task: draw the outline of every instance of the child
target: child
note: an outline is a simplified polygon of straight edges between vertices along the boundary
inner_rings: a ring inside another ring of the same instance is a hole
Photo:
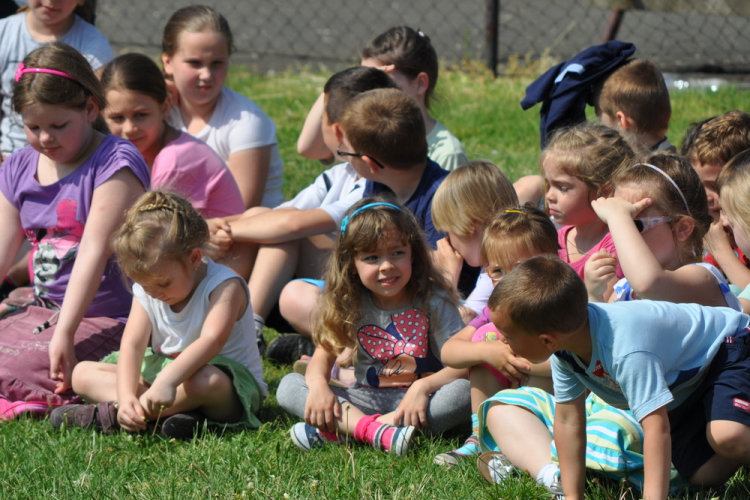
[[[113,245],[120,266],[126,275],[134,281],[132,306],[119,351],[99,362],[80,363],[73,373],[73,389],[92,405],[71,405],[55,409],[50,418],[55,429],[63,424],[87,428],[93,426],[104,432],[120,427],[132,432],[144,430],[148,422],[164,417],[162,432],[166,437],[191,437],[201,416],[220,424],[243,424],[254,427],[261,426],[256,415],[267,389],[262,377],[262,367],[256,343],[248,292],[243,279],[229,269],[203,257],[202,248],[208,239],[208,226],[187,200],[166,192],[155,191],[144,194],[127,213],[125,222],[114,236]],[[198,410],[201,414],[184,415],[191,410]]]
[[[83,13],[90,10],[91,0],[58,2],[53,10],[42,0],[31,0],[23,11],[0,21],[0,38],[3,42],[0,49],[0,101],[2,102],[0,128],[2,157],[5,158],[12,153],[28,145],[21,117],[13,111],[11,103],[13,92],[14,77],[19,63],[31,52],[50,42],[57,41],[63,42],[75,48],[82,53],[93,69],[99,74],[102,67],[114,57],[107,40],[89,21]]]
[[[588,304],[586,286],[577,274],[557,258],[535,257],[524,262],[504,277],[489,299],[493,322],[503,333],[503,339],[514,352],[532,362],[541,362],[551,357],[556,401],[554,432],[559,455],[562,484],[566,498],[583,498],[584,480],[584,392],[586,387],[615,407],[629,407],[643,428],[645,464],[644,498],[666,498],[671,460],[680,474],[691,483],[703,486],[720,486],[744,463],[750,462],[750,417],[746,409],[750,366],[747,359],[748,316],[730,309],[652,301]]]
[[[355,171],[367,180],[363,195],[370,196],[388,192],[414,214],[430,245],[435,245],[444,235],[434,228],[431,215],[432,200],[437,189],[448,173],[427,157],[427,148],[422,117],[416,102],[397,89],[378,89],[363,93],[351,100],[343,111],[335,137],[339,143],[337,154],[348,159]],[[299,333],[310,332],[310,316],[320,292],[319,285],[297,280],[289,283],[282,292],[280,299],[280,311]]]
[[[739,304],[721,273],[711,264],[699,262],[702,251],[702,240],[711,222],[704,190],[697,175],[686,159],[673,154],[657,153],[647,157],[641,162],[618,169],[613,178],[614,194],[612,198],[600,198],[592,203],[592,207],[601,220],[607,224],[617,253],[617,258],[605,251],[600,251],[592,255],[586,265],[585,276],[590,300],[600,301],[609,281],[614,277],[616,263],[621,266],[625,277],[616,284],[610,301],[644,299],[699,303],[708,306],[731,307],[740,310]]]
[[[449,235],[437,242],[436,265],[448,274],[455,287],[459,287],[462,265],[478,267],[482,265],[481,250],[482,236],[486,227],[495,215],[506,208],[518,205],[518,201],[512,184],[506,175],[496,166],[489,161],[477,160],[458,168],[449,174],[437,190],[432,205],[432,218],[436,229]],[[481,273],[473,289],[461,308],[462,316],[466,322],[481,312],[485,305],[493,286],[485,273]]]
[[[722,202],[722,210],[731,228],[737,247],[746,255],[750,254],[750,211],[747,199],[748,188],[750,184],[750,150],[746,150],[736,156],[723,167],[717,181]],[[750,313],[750,285],[746,285],[738,297],[745,313]]]
[[[413,98],[419,106],[425,124],[428,146],[428,157],[450,172],[469,161],[460,142],[442,123],[429,115],[429,103],[437,83],[438,75],[438,59],[429,37],[423,33],[406,26],[398,26],[390,29],[371,40],[361,52],[362,65],[381,69],[390,75],[407,95]],[[298,152],[307,158],[326,160],[330,159],[335,151],[326,145],[323,139],[320,126],[323,109],[323,96],[320,96],[309,113],[297,144]]]
[[[172,80],[179,95],[179,102],[174,102],[168,118],[171,125],[204,141],[224,160],[235,179],[242,195],[246,208],[257,206],[273,207],[282,202],[282,163],[279,153],[274,122],[250,99],[224,86],[227,74],[229,57],[234,48],[232,35],[227,20],[209,6],[194,5],[180,9],[173,14],[165,26],[162,44],[162,60],[167,77]]]
[[[599,220],[590,205],[592,200],[609,193],[611,176],[618,167],[633,158],[633,152],[617,131],[602,125],[586,122],[580,125],[556,132],[541,155],[540,164],[546,187],[546,206],[553,221],[563,226],[559,231],[560,257],[583,277],[584,266],[590,255],[601,249],[616,253],[606,224]]]
[[[106,133],[107,127],[100,114],[105,102],[102,88],[86,59],[70,46],[55,41],[29,54],[17,74],[12,103],[13,109],[22,116],[29,146],[11,155],[0,170],[0,216],[3,222],[3,238],[0,244],[0,276],[5,274],[25,235],[33,246],[31,269],[34,291],[34,304],[0,321],[4,333],[0,341],[0,396],[11,401],[31,400],[59,404],[72,400],[75,395],[68,393],[71,373],[78,360],[98,359],[115,349],[122,332],[121,322],[128,314],[127,292],[111,256],[109,237],[121,223],[121,215],[149,185],[148,169],[137,149],[129,142]]]
[[[140,151],[150,168],[153,188],[170,188],[187,198],[203,217],[224,217],[244,212],[242,197],[231,173],[214,151],[203,142],[168,125],[165,120],[170,104],[163,76],[157,65],[149,58],[141,54],[132,53],[119,56],[105,67],[102,78],[107,104],[104,115],[112,133],[133,142]]]
[[[462,372],[442,367],[439,354],[443,343],[461,327],[462,322],[449,284],[434,268],[419,225],[410,211],[381,197],[364,199],[354,205],[342,222],[340,234],[326,272],[326,286],[313,335],[317,347],[304,377],[296,373],[284,376],[275,395],[283,408],[306,421],[294,425],[290,431],[292,441],[304,450],[339,441],[338,432],[391,453],[402,455],[408,451],[415,429],[427,427],[436,434],[462,423],[468,412],[468,381],[459,378]],[[328,381],[335,358],[345,348],[355,348],[355,372],[358,386],[352,388],[330,387]]]
[[[482,343],[499,340],[502,335],[491,323],[489,308],[485,307],[481,314],[445,343],[441,353],[443,361],[446,365],[457,369],[470,368],[472,415],[472,434],[460,448],[435,456],[435,463],[442,465],[456,465],[458,461],[479,453],[477,409],[481,403],[501,390],[527,382],[528,375],[534,372],[534,378],[541,376],[549,377],[549,367],[532,367],[528,361],[514,356],[503,342]],[[480,259],[486,265],[485,270],[493,286],[501,280],[503,275],[522,261],[534,255],[549,253],[554,254],[559,250],[557,232],[549,218],[542,212],[529,204],[525,207],[507,209],[497,214],[483,233]],[[544,386],[551,387],[548,381]]]

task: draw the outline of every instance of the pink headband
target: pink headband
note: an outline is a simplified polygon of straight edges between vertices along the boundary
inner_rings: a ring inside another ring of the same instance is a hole
[[[15,82],[18,82],[25,73],[46,73],[63,77],[76,81],[78,81],[70,75],[61,71],[51,69],[43,68],[26,68],[22,61],[18,66],[15,75]]]

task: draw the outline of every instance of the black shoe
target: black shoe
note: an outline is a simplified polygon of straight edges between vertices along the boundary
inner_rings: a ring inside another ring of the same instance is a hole
[[[166,438],[181,440],[190,440],[198,433],[205,419],[202,413],[198,411],[190,411],[192,412],[180,413],[172,415],[164,419],[161,425],[161,435]]]
[[[266,353],[267,349],[267,344],[265,339],[262,333],[257,334],[257,344],[259,353],[261,357],[264,357]]]
[[[310,339],[299,334],[286,334],[280,335],[270,342],[266,351],[266,358],[270,361],[280,364],[284,364],[291,365],[303,355],[313,356],[315,345]]]

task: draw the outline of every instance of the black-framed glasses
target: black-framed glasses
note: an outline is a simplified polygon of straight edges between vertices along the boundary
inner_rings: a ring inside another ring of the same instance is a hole
[[[643,233],[660,225],[666,223],[670,222],[673,218],[670,216],[663,216],[659,217],[651,217],[635,218],[634,222],[639,232],[639,233]]]
[[[336,153],[342,157],[349,156],[353,157],[362,158],[363,156],[367,156],[382,169],[385,169],[384,165],[376,159],[371,156],[358,153],[347,152],[341,150],[341,143],[337,149]]]

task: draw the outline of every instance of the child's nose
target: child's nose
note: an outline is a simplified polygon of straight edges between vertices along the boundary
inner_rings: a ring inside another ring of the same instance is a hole
[[[124,124],[123,125],[123,130],[126,135],[130,135],[137,131],[138,128],[136,124],[131,120],[126,120]]]

